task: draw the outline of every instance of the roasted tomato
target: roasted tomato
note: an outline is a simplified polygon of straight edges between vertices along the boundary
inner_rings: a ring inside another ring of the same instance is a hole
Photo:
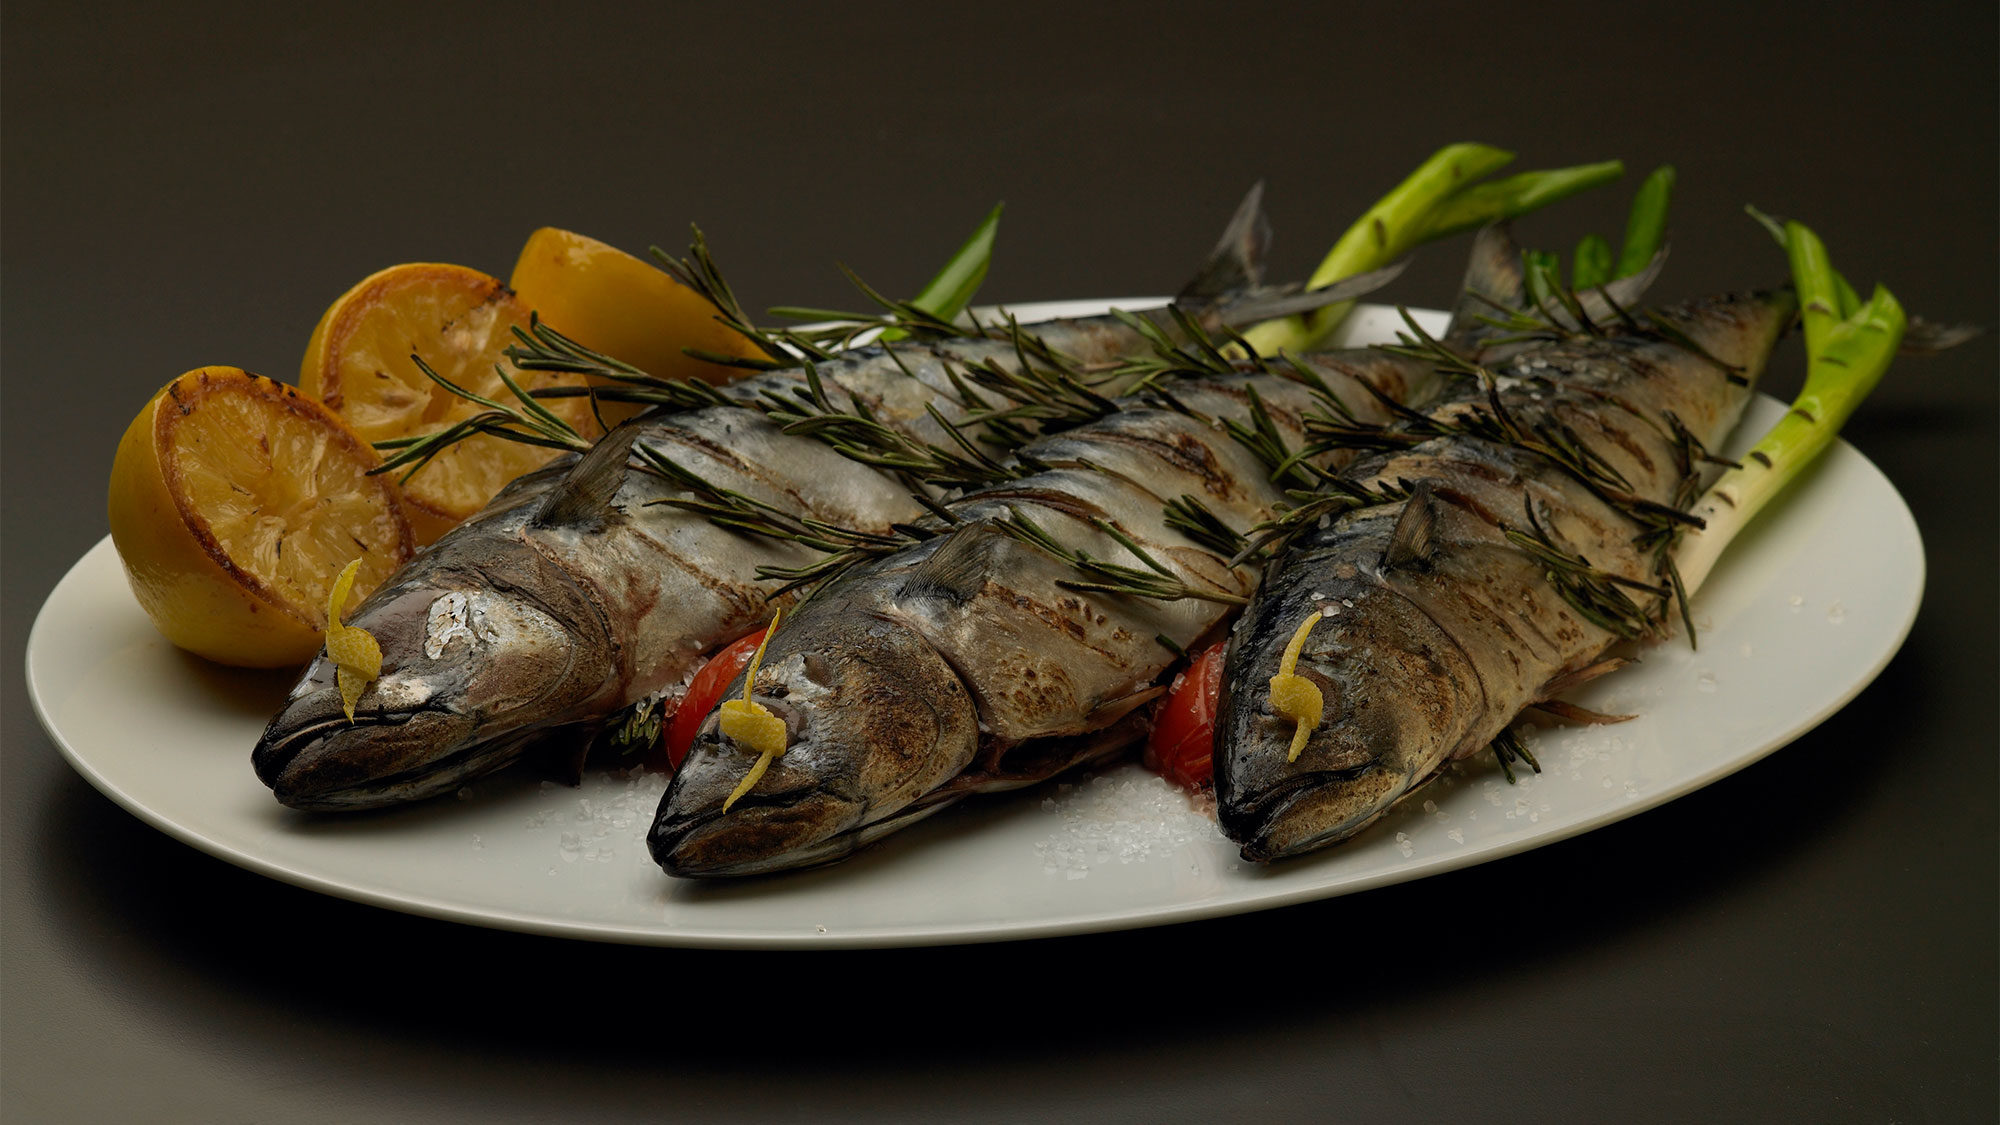
[[[677,770],[689,752],[702,721],[717,706],[726,687],[749,662],[766,631],[760,629],[722,648],[696,673],[679,705],[665,734],[664,741],[670,765]]]
[[[1223,644],[1215,644],[1194,657],[1187,669],[1177,675],[1161,705],[1144,754],[1144,765],[1191,791],[1211,784],[1213,773],[1212,754],[1215,718],[1223,665]]]

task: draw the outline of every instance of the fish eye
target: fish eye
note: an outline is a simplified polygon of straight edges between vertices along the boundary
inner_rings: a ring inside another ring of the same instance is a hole
[[[831,687],[831,669],[824,657],[816,652],[807,652],[803,657],[802,670],[807,680],[820,687]]]

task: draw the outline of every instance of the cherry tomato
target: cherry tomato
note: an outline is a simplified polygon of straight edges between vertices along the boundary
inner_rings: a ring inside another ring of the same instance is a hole
[[[1187,669],[1176,676],[1160,708],[1144,754],[1145,766],[1192,791],[1212,782],[1213,731],[1223,667],[1223,645],[1219,642],[1196,655]]]
[[[670,765],[677,770],[688,754],[701,723],[719,703],[724,690],[749,662],[767,630],[760,629],[735,641],[718,651],[694,676],[672,719],[663,739]]]

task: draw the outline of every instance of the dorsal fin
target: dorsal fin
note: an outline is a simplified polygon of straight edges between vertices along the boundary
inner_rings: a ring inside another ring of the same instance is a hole
[[[1196,276],[1177,296],[1177,304],[1212,300],[1229,293],[1257,287],[1261,282],[1263,259],[1271,238],[1271,228],[1260,204],[1264,186],[1261,181],[1252,187],[1239,206],[1216,246]]]
[[[543,501],[532,522],[537,527],[573,526],[588,529],[602,526],[610,510],[611,501],[624,481],[630,452],[640,427],[627,424],[616,427],[585,453]]]
[[[1418,482],[1411,491],[1403,511],[1391,533],[1382,564],[1384,570],[1414,567],[1426,562],[1435,551],[1435,533],[1441,501],[1436,495],[1430,478]]]

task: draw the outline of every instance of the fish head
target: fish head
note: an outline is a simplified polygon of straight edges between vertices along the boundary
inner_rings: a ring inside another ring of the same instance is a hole
[[[358,696],[351,720],[344,711],[334,664],[322,650],[258,740],[252,756],[256,773],[286,806],[312,810],[356,809],[399,803],[446,792],[516,756],[525,742],[557,725],[615,678],[615,652],[602,616],[568,579],[525,549],[488,558],[477,569],[439,566],[378,592],[356,609],[346,623],[370,632],[383,650],[382,672]]]
[[[1458,731],[1480,703],[1477,679],[1458,650],[1429,619],[1376,584],[1331,582],[1318,601],[1299,588],[1281,602],[1293,612],[1269,614],[1239,630],[1230,642],[1216,728],[1218,821],[1248,860],[1269,860],[1302,854],[1353,835],[1382,815],[1395,802],[1432,777],[1459,745]],[[1299,723],[1274,707],[1271,683],[1293,629],[1311,614],[1323,614],[1303,644],[1293,671],[1319,691],[1323,710],[1294,759],[1290,755]]]
[[[926,808],[923,802],[969,765],[980,741],[976,706],[960,678],[934,647],[905,625],[885,616],[815,602],[792,624],[773,632],[749,698],[784,722],[785,747],[750,788],[731,799],[762,756],[722,733],[716,713],[708,717],[664,798],[647,840],[653,856],[670,874],[685,876],[745,875],[814,865],[840,858]],[[724,697],[743,699],[745,677],[739,676]]]

